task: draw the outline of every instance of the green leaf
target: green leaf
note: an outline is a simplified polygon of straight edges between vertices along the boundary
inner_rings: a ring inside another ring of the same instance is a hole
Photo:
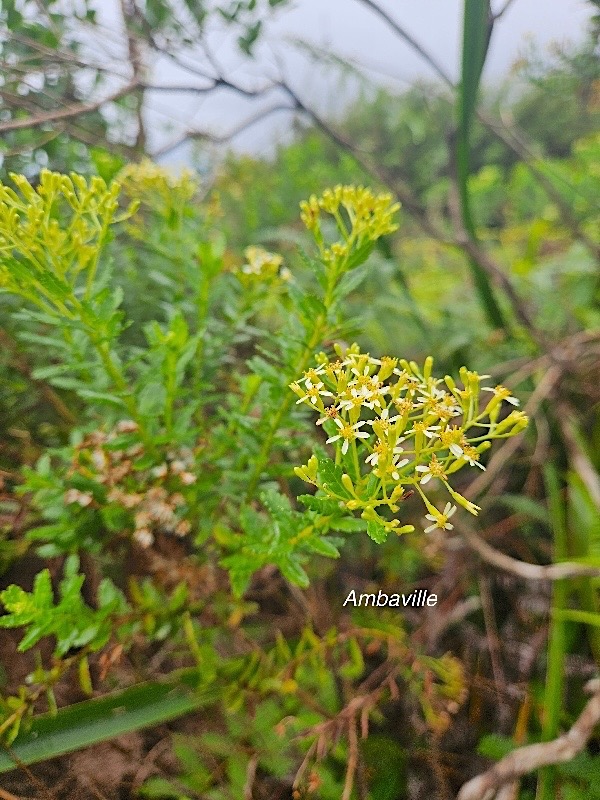
[[[514,512],[525,515],[529,518],[549,525],[549,517],[547,508],[543,503],[533,500],[532,498],[520,495],[508,495],[504,495],[498,500]]]
[[[164,407],[166,396],[165,388],[163,384],[156,382],[151,382],[143,388],[138,397],[138,407],[140,414],[147,416],[151,416],[161,412]]]
[[[149,798],[158,798],[158,800],[191,800],[188,796],[183,794],[174,784],[163,778],[159,777],[151,777],[143,784],[138,793],[140,797]]]
[[[341,480],[344,471],[330,459],[323,454],[322,451],[317,451],[316,455],[318,463],[318,478],[320,486],[324,491],[329,491],[343,498],[351,498],[352,496],[344,487]]]
[[[600,613],[575,609],[555,609],[553,612],[553,616],[557,618],[557,619],[581,623],[593,626],[600,627]]]
[[[388,535],[388,531],[381,523],[376,520],[367,520],[367,533],[372,540],[379,544],[385,543]]]
[[[0,751],[0,773],[14,769],[17,761],[27,765],[39,762],[95,744],[135,730],[165,722],[215,702],[218,698],[217,690],[210,689],[199,692],[194,691],[200,674],[194,669],[173,674],[167,681],[143,683],[104,697],[78,703],[62,709],[54,716],[47,714],[34,718],[31,727],[17,736],[8,752]]]
[[[330,521],[330,527],[332,530],[351,533],[352,532],[362,532],[366,530],[367,526],[365,520],[352,517],[342,517],[344,518],[335,519]]]
[[[369,266],[365,264],[352,270],[343,275],[336,288],[334,297],[337,299],[342,299],[357,289],[367,276],[369,271]]]
[[[100,403],[106,404],[121,408],[126,408],[125,404],[121,398],[111,394],[83,388],[77,388],[77,392],[82,398],[87,399],[94,400]],[[64,382],[54,381],[54,385],[59,385],[67,387]]]
[[[461,82],[459,89],[459,120],[456,155],[456,164],[461,213],[465,230],[471,240],[476,241],[475,226],[470,205],[469,183],[470,167],[471,132],[476,110],[480,80],[486,58],[490,31],[489,23],[491,11],[489,0],[464,0],[464,15]],[[469,261],[476,288],[489,321],[493,327],[506,329],[506,324],[488,275],[477,261],[472,256]]]
[[[297,497],[297,500],[310,509],[319,512],[324,515],[332,516],[340,512],[340,502],[336,500],[320,496],[310,495],[305,494]]]
[[[304,570],[300,565],[297,559],[293,557],[289,557],[278,562],[278,566],[286,579],[292,583],[297,585],[303,588],[307,588],[309,584],[309,580],[308,576]]]
[[[325,538],[315,536],[307,541],[307,546],[314,552],[329,558],[338,558],[340,554],[338,549],[332,542]]]
[[[371,776],[369,780],[369,797],[373,800],[394,800],[408,796],[406,768],[406,752],[398,742],[381,734],[372,734],[361,743],[361,750],[367,773]]]
[[[516,748],[515,742],[508,737],[497,734],[490,734],[482,737],[479,743],[477,750],[479,754],[488,758],[495,760],[499,760]]]

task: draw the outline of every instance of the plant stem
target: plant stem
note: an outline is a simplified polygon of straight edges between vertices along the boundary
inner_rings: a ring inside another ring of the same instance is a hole
[[[551,611],[548,650],[548,661],[546,683],[544,698],[544,715],[542,727],[542,741],[549,741],[557,737],[563,703],[564,677],[564,664],[566,653],[566,623],[556,612],[566,607],[569,591],[569,586],[566,580],[558,580],[553,583],[552,592]],[[544,467],[544,478],[548,499],[550,519],[554,538],[554,562],[565,559],[568,554],[567,530],[564,503],[561,495],[559,481],[556,468],[551,462]],[[556,775],[555,767],[547,767],[540,771],[536,800],[554,800],[556,793],[555,789]]]
[[[329,274],[327,287],[323,301],[324,311],[319,314],[315,320],[312,334],[308,342],[302,351],[298,360],[294,365],[291,372],[292,379],[305,371],[317,346],[323,339],[327,330],[329,312],[333,304],[333,295],[339,274],[343,269],[343,264],[334,263]],[[294,400],[294,394],[290,392],[282,401],[278,410],[272,418],[262,445],[254,463],[254,467],[250,476],[245,497],[246,504],[250,502],[254,496],[262,473],[268,462],[274,439],[283,420],[289,411]]]

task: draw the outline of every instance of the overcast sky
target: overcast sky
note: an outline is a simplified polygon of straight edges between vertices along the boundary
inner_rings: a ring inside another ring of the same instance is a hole
[[[288,78],[300,94],[325,109],[352,99],[341,92],[337,79],[329,78],[324,67],[312,64],[286,41],[299,38],[361,64],[370,78],[400,90],[416,78],[434,77],[429,67],[379,18],[356,0],[295,0],[290,8],[280,12],[266,27],[264,44],[259,48],[259,59],[250,64],[235,51],[228,36],[217,30],[212,36],[212,44],[221,62],[241,81],[251,81],[273,70],[273,50],[283,62]],[[583,0],[515,0],[497,26],[484,76],[489,81],[498,81],[533,42],[542,50],[554,44],[580,41],[591,15],[591,5]],[[256,108],[237,96],[224,93],[206,98],[189,95],[154,94],[148,99],[147,112],[151,146],[155,150],[176,139],[188,126],[225,132],[241,120],[254,114]],[[463,0],[379,0],[379,4],[433,55],[454,80],[458,74]],[[279,115],[248,130],[235,139],[236,148],[253,151],[262,150],[278,135],[283,135],[291,119],[289,115]],[[190,83],[190,77],[162,60],[156,64],[154,80],[163,83]],[[106,26],[118,26],[117,18],[109,12],[110,5],[103,0],[100,6]],[[505,0],[495,0],[496,7]]]

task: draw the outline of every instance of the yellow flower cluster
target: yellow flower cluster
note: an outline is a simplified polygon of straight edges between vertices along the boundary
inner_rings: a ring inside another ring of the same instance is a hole
[[[249,246],[244,252],[246,261],[235,273],[239,280],[245,285],[258,281],[266,284],[278,281],[288,281],[291,276],[290,272],[287,268],[283,266],[283,257],[278,254],[272,253],[258,246]]]
[[[326,262],[346,257],[351,251],[372,243],[383,236],[397,230],[398,225],[393,219],[400,207],[387,192],[375,195],[371,190],[361,187],[339,185],[334,188],[326,190],[320,198],[313,194],[308,200],[301,203],[301,218],[308,230],[312,233],[320,248],[322,257]],[[334,218],[341,239],[328,247],[325,246],[321,228],[321,211]]]
[[[118,179],[124,192],[128,197],[140,199],[142,203],[160,212],[175,206],[185,204],[193,198],[199,188],[192,172],[186,169],[178,173],[169,171],[159,166],[148,159],[144,159],[140,162],[127,165],[119,172]]]
[[[421,495],[428,512],[426,519],[432,523],[426,530],[453,528],[449,521],[457,507],[449,502],[441,512],[426,497],[424,487],[431,481],[440,481],[455,502],[474,515],[480,509],[453,489],[448,481],[451,475],[466,466],[484,468],[480,461],[481,454],[491,446],[491,440],[515,435],[527,426],[527,416],[515,409],[505,416],[500,415],[503,400],[514,406],[519,403],[505,387],[481,387],[482,376],[465,368],[460,369],[461,387],[450,376],[440,379],[432,376],[433,359],[429,356],[422,369],[416,363],[389,357],[373,358],[354,345],[345,352],[336,346],[338,358],[332,362],[324,353],[317,356],[317,366],[305,372],[302,378],[289,386],[298,397],[297,403],[307,405],[320,415],[316,425],[323,425],[328,433],[327,443],[336,446],[336,462],[346,469],[341,480],[352,499],[339,497],[349,510],[361,510],[364,519],[376,519],[389,530],[404,532],[412,526],[399,527],[399,521],[381,518],[374,509],[384,505],[395,514],[409,487]],[[315,458],[305,467],[297,468],[296,474],[335,497],[326,486],[319,485],[317,463]],[[482,401],[482,392],[491,391],[491,398]]]
[[[119,183],[113,182],[108,186],[100,177],[93,177],[88,180],[74,173],[69,176],[42,169],[38,185],[34,188],[23,175],[10,175],[17,191],[0,183],[0,284],[20,293],[36,291],[45,296],[62,289],[59,283],[47,284],[50,275],[73,283],[77,275],[95,264],[100,240],[110,224],[117,221]],[[59,210],[70,212],[69,224],[60,225],[56,215]],[[28,266],[25,270],[15,268],[15,259]],[[131,207],[125,216],[133,212]],[[33,283],[36,275],[39,282]]]

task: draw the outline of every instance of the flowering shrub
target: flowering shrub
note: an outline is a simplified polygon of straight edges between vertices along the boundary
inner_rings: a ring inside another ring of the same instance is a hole
[[[65,556],[58,603],[54,600],[49,571],[40,572],[30,593],[14,585],[0,593],[5,612],[0,627],[23,629],[19,650],[26,651],[47,635],[55,637],[52,666],[33,672],[27,687],[2,700],[0,730],[17,747],[22,722],[43,707],[55,709],[53,686],[77,668],[82,691],[93,694],[125,652],[145,663],[151,644],[170,636],[176,646],[173,667],[193,669],[193,679],[175,670],[169,679],[179,688],[187,681],[233,713],[259,705],[270,732],[274,724],[301,766],[295,786],[320,785],[322,798],[339,797],[339,782],[305,771],[310,762],[320,763],[359,716],[364,731],[379,702],[397,695],[400,681],[415,693],[426,728],[441,732],[465,695],[461,666],[452,656],[428,657],[407,643],[398,621],[359,616],[348,630],[332,629],[320,637],[304,626],[290,643],[269,629],[257,641],[245,620],[257,607],[243,599],[256,572],[276,567],[288,582],[307,587],[311,560],[338,557],[346,534],[363,530],[381,544],[390,532],[408,533],[409,496],[418,493],[426,507],[428,528],[451,529],[457,504],[472,514],[479,509],[452,487],[453,475],[463,468],[483,468],[481,457],[493,439],[516,435],[528,422],[519,410],[505,415],[503,402],[518,404],[505,388],[480,387],[481,376],[463,368],[459,383],[433,378],[431,358],[422,368],[396,357],[376,358],[342,342],[349,328],[344,301],[368,275],[368,258],[378,239],[395,230],[398,207],[390,196],[359,187],[338,187],[302,204],[302,218],[314,242],[315,254],[303,253],[304,270],[291,273],[282,256],[249,246],[244,262],[228,251],[218,227],[218,204],[197,202],[191,176],[171,177],[149,163],[127,167],[116,183],[43,172],[37,188],[15,175],[16,189],[0,186],[0,291],[24,303],[12,310],[12,324],[33,364],[33,375],[59,393],[77,422],[62,440],[44,443],[36,466],[24,465],[17,492],[32,498],[27,540],[44,557]],[[214,797],[241,796],[248,764],[209,772],[202,760],[196,768]],[[351,689],[366,669],[364,654],[379,659],[381,670],[368,692]],[[452,500],[440,512],[433,493],[439,483]],[[276,770],[258,744],[253,767]],[[229,759],[248,759],[247,748],[229,746]],[[338,694],[332,675],[344,675],[345,696]],[[188,695],[176,699],[179,710],[192,708]],[[303,494],[300,479],[317,488],[315,494]],[[214,787],[230,780],[224,795]],[[316,698],[309,713],[305,697]],[[84,595],[86,581],[97,589]]]

